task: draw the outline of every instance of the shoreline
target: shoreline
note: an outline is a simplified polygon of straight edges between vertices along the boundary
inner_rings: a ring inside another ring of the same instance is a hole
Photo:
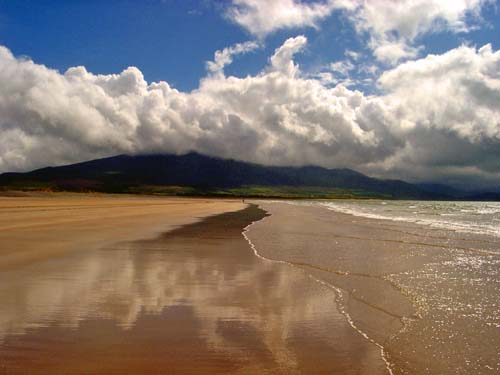
[[[396,374],[413,374],[417,373],[437,375],[448,373],[466,374],[475,373],[493,373],[500,368],[496,360],[500,353],[495,352],[500,343],[495,327],[499,327],[498,302],[495,283],[500,257],[497,240],[478,235],[464,236],[460,233],[427,227],[419,224],[375,219],[339,212],[320,206],[296,205],[285,202],[262,202],[261,206],[270,212],[270,216],[255,224],[247,234],[262,257],[298,268],[320,282],[342,290],[341,306],[346,309],[354,328],[381,347],[390,371]],[[441,358],[426,364],[421,358]],[[470,282],[483,286],[470,289]]]
[[[3,309],[11,303],[21,304],[16,309],[0,312],[1,321],[8,322],[9,311],[13,312],[10,332],[0,342],[0,359],[13,374],[26,372],[26,366],[36,375],[44,368],[54,371],[77,368],[87,374],[116,373],[125,368],[130,374],[157,373],[146,369],[160,368],[181,374],[217,373],[322,374],[385,374],[385,367],[378,353],[378,349],[354,331],[338,309],[335,292],[288,265],[271,264],[256,257],[242,233],[248,225],[266,215],[262,209],[252,205],[242,210],[209,216],[201,221],[181,226],[150,239],[120,243],[98,250],[79,252],[21,267],[24,273],[7,272],[10,279],[17,280],[10,295],[0,288],[0,296],[5,303]],[[93,344],[85,349],[86,362],[81,362],[77,354],[82,348],[82,340]],[[34,296],[33,288],[43,289],[35,295],[44,295],[45,299],[18,299],[19,295]],[[57,347],[68,355],[54,363],[52,354]],[[113,346],[113,351],[104,357],[101,351],[103,343]],[[63,291],[64,299],[51,295],[55,289]],[[149,342],[156,342],[155,349],[145,352]],[[13,362],[19,356],[24,357],[21,367]],[[139,309],[128,301],[140,300]],[[24,351],[36,343],[37,351]],[[95,367],[103,359],[105,368]],[[62,339],[64,343],[64,350],[58,345]],[[112,289],[106,287],[111,281]]]
[[[169,337],[189,343],[182,351],[180,362],[170,362],[151,356],[150,361],[180,368],[182,374],[216,371],[307,374],[437,374],[448,373],[467,374],[496,367],[490,360],[500,343],[494,329],[486,327],[500,319],[496,306],[495,278],[491,278],[500,262],[500,253],[484,249],[495,244],[480,236],[464,237],[448,231],[427,228],[419,224],[361,217],[334,211],[322,206],[295,205],[288,202],[251,200],[247,204],[233,200],[100,197],[77,197],[0,199],[0,225],[13,227],[17,233],[13,238],[19,244],[35,246],[42,256],[11,264],[0,258],[0,299],[5,302],[0,308],[0,364],[5,353],[23,354],[17,351],[38,341],[49,345],[38,348],[49,357],[32,358],[62,369],[48,360],[60,335],[68,338],[72,350],[79,351],[82,337],[96,345],[93,356],[102,356],[97,350],[108,339],[100,336],[99,331],[110,332],[110,338],[127,352],[140,375],[149,365],[136,356],[142,351],[133,343],[156,341],[170,353],[177,346],[152,332],[163,327],[176,327],[178,318],[184,322]],[[191,345],[198,346],[202,365],[184,363]],[[485,286],[472,292],[467,280],[485,280]],[[444,358],[427,365],[420,360],[437,354]],[[78,364],[90,374],[103,373],[89,365]],[[474,363],[476,346],[486,356]],[[457,311],[442,308],[450,299]],[[9,232],[0,234],[0,242],[9,240]],[[110,366],[123,367],[111,357]],[[479,310],[485,320],[476,320]]]
[[[293,263],[282,260],[271,259],[263,256],[259,253],[255,245],[247,235],[251,229],[252,226],[257,223],[266,219],[266,216],[258,221],[253,222],[244,228],[242,234],[249,244],[255,256],[264,261],[282,264],[291,267],[299,269],[308,275],[313,280],[319,284],[332,290],[335,295],[335,301],[337,305],[337,310],[343,315],[350,326],[355,331],[369,342],[375,345],[380,351],[381,358],[389,375],[393,375],[394,373],[392,367],[393,365],[387,358],[384,346],[373,339],[365,332],[358,327],[343,304],[343,293],[342,289],[332,284],[318,278],[316,278],[312,275],[307,273],[307,270],[302,269],[300,266]],[[273,216],[270,213],[268,217]],[[400,329],[404,329],[404,325],[403,327]]]
[[[335,301],[337,305],[337,309],[345,318],[354,331],[355,331],[368,341],[376,346],[380,349],[380,356],[385,365],[386,368],[389,375],[393,375],[392,364],[387,358],[383,345],[374,340],[365,332],[360,329],[346,310],[342,303],[343,294],[342,293],[342,289],[334,285],[317,278],[309,274],[308,275],[310,278],[319,284],[325,286],[330,289],[335,293]],[[266,219],[266,216],[258,221],[253,222],[245,227],[242,233],[256,257],[263,260],[263,261],[282,264],[300,269],[307,274],[307,271],[302,269],[294,263],[287,262],[283,260],[270,259],[265,257],[260,254],[254,244],[250,239],[247,234],[250,230],[252,226],[258,222]]]

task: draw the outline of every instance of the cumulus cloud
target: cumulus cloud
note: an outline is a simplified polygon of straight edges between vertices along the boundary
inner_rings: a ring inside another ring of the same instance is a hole
[[[261,38],[279,29],[299,27],[311,27],[318,28],[321,21],[329,16],[335,11],[342,11],[360,35],[367,36],[367,45],[372,51],[375,58],[382,63],[394,65],[400,61],[417,57],[420,49],[414,42],[423,35],[442,31],[467,32],[476,26],[470,24],[471,20],[479,20],[482,6],[495,0],[455,0],[451,1],[435,0],[331,0],[308,2],[296,0],[233,0],[226,13],[227,17],[253,34]]]
[[[432,180],[468,178],[475,183],[500,183],[500,107],[500,54],[488,45],[479,49],[463,46],[443,54],[405,63],[383,74],[378,82],[381,94],[368,96],[341,84],[331,87],[301,72],[292,57],[306,46],[306,37],[300,36],[288,39],[270,58],[269,65],[257,75],[241,78],[209,73],[192,93],[178,91],[165,82],[146,82],[138,68],[128,68],[119,74],[96,75],[81,67],[70,68],[63,74],[28,60],[14,57],[5,47],[0,50],[0,171],[25,170],[43,166],[74,162],[122,153],[183,152],[194,150],[205,154],[275,165],[293,165],[314,164],[329,167],[349,167],[377,176]],[[213,72],[219,72],[228,60],[222,57]]]
[[[379,80],[379,85],[387,94],[383,101],[393,104],[393,113],[397,113],[400,125],[399,130],[406,140],[406,146],[393,155],[385,167],[399,169],[400,174],[403,166],[410,166],[425,178],[446,177],[468,174],[498,180],[500,169],[497,161],[500,156],[500,70],[500,52],[492,50],[491,45],[486,45],[478,50],[472,47],[461,46],[442,55],[430,55],[423,59],[405,63],[390,71],[384,73]]]
[[[380,36],[390,32],[394,31],[401,37],[411,40],[423,34],[445,28],[456,32],[467,31],[471,27],[467,24],[466,15],[473,15],[478,16],[481,8],[488,0],[456,0],[452,1],[432,0],[376,0],[374,1],[363,1],[361,6],[356,11],[355,15],[358,27]]]
[[[371,38],[373,39],[369,42],[369,46],[372,50],[373,55],[378,61],[386,64],[393,65],[400,61],[414,58],[418,56],[419,49],[411,46],[404,40],[390,40]]]
[[[318,79],[323,85],[329,86],[341,84],[347,87],[360,83],[362,79],[352,79],[350,75],[351,71],[356,70],[360,70],[361,66],[356,67],[349,59],[345,59],[337,61],[331,63],[320,67],[317,72],[309,73],[308,77]]]
[[[215,52],[213,61],[208,61],[206,64],[207,69],[211,74],[216,75],[223,76],[224,72],[223,70],[225,66],[231,64],[233,61],[233,56],[248,53],[253,51],[259,48],[259,44],[255,41],[249,41],[242,43],[238,43],[234,45]]]
[[[227,12],[227,17],[247,30],[254,35],[261,37],[280,29],[296,27],[318,27],[318,22],[328,16],[336,9],[353,8],[355,4],[350,0],[332,0],[309,2],[297,0],[233,0]]]
[[[491,0],[455,0],[451,1],[433,0],[375,0],[356,2],[360,5],[351,13],[350,17],[359,33],[367,33],[369,37],[369,46],[378,60],[385,63],[394,64],[403,59],[416,57],[418,50],[413,44],[418,37],[426,34],[446,30],[454,32],[468,32],[472,26],[467,23],[467,17],[479,18],[481,7]]]
[[[274,55],[270,59],[272,68],[275,70],[280,72],[289,77],[294,77],[298,73],[299,67],[294,62],[292,58],[297,53],[301,51],[307,43],[307,39],[303,36],[299,36],[287,39],[283,45],[276,50]]]

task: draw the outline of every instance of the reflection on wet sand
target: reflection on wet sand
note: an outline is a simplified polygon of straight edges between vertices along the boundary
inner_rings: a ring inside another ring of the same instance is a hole
[[[379,349],[354,331],[338,311],[332,290],[319,284],[300,270],[284,265],[264,261],[254,256],[241,232],[246,225],[263,217],[265,212],[253,206],[242,211],[215,216],[200,223],[185,226],[153,240],[121,244],[103,249],[42,262],[1,273],[0,279],[0,373],[19,374],[201,374],[228,373],[377,374],[386,372]]]
[[[342,296],[339,305],[344,306],[354,326],[384,348],[384,354],[394,375],[483,375],[500,373],[500,301],[499,288],[500,244],[498,238],[477,234],[471,235],[409,223],[358,217],[330,211],[321,206],[302,203],[263,202],[259,205],[272,215],[252,225],[247,234],[260,256],[287,264],[331,285],[341,289]]]

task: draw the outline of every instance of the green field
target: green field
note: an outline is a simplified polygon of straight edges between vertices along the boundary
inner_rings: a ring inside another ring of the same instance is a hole
[[[59,186],[49,182],[27,181],[13,183],[2,187],[1,186],[0,190],[31,191],[50,191],[59,192],[63,191],[78,192],[95,192],[121,194],[155,195],[174,196],[238,197],[243,198],[270,198],[293,199],[386,199],[393,198],[389,195],[385,195],[361,190],[354,190],[335,188],[331,188],[308,186],[266,186],[254,185],[226,188],[206,188],[182,186],[142,185],[132,186],[128,186],[109,184],[98,185],[92,184],[82,184],[80,180],[78,185],[73,185]]]
[[[272,186],[244,186],[232,188],[203,189],[191,187],[171,186],[157,186],[146,185],[128,188],[125,192],[135,194],[171,195],[182,196],[207,196],[230,197],[263,198],[307,199],[328,199],[385,198],[385,200],[391,196],[368,192],[360,190],[351,190],[331,188],[316,187]]]

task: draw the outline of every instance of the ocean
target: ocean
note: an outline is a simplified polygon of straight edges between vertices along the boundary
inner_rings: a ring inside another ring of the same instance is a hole
[[[345,201],[323,202],[319,204],[335,211],[368,218],[392,220],[415,223],[437,228],[446,229],[459,232],[490,235],[500,237],[500,202],[466,202],[444,201],[360,201]]]

